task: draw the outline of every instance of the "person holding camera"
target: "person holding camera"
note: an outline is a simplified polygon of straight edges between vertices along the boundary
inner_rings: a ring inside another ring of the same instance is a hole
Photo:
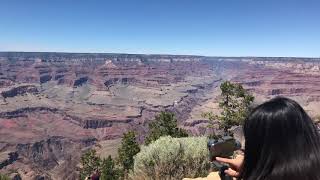
[[[245,145],[244,156],[238,156],[234,159],[216,157],[216,161],[228,164],[229,168],[224,171],[227,175],[238,179],[249,180],[320,180],[320,139],[318,131],[312,120],[298,103],[290,99],[282,97],[277,97],[256,107],[250,114],[243,127],[245,140]]]

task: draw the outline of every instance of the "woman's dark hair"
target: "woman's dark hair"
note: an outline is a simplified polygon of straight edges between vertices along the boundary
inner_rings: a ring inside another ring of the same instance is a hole
[[[245,180],[320,180],[320,138],[316,127],[311,119],[298,103],[290,99],[282,97],[277,97],[254,108],[246,121],[244,125],[245,147],[245,155],[241,173],[241,177]]]

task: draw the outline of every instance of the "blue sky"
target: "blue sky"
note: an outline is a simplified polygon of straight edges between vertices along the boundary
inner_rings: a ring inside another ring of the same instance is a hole
[[[112,0],[0,0],[0,51],[42,51],[87,52],[143,53],[150,54],[191,54],[217,56],[285,56],[320,57],[320,0],[314,0]]]

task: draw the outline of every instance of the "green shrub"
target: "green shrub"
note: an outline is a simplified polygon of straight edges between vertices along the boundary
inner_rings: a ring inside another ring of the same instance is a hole
[[[152,143],[147,146],[142,146],[141,150],[135,157],[134,169],[130,173],[128,178],[137,180],[141,179],[181,179],[185,177],[194,177],[205,176],[208,174],[210,167],[210,163],[208,159],[207,141],[207,137],[196,137],[174,138],[167,136],[159,139]]]
[[[0,174],[0,180],[10,180],[10,178],[6,175]]]

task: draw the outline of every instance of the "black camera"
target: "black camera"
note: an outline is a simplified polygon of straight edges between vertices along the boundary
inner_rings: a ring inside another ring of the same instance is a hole
[[[230,136],[226,136],[219,138],[215,139],[211,139],[208,141],[209,157],[211,162],[214,167],[219,169],[219,175],[221,179],[222,180],[232,180],[232,177],[231,177],[224,173],[225,170],[229,168],[230,167],[226,164],[221,163],[216,161],[215,160],[216,157],[222,157],[226,158],[232,156],[234,152],[235,151],[241,149],[241,143],[232,137]]]
[[[208,147],[210,154],[210,161],[213,161],[215,157],[229,157],[233,155],[234,151],[241,149],[241,143],[232,137],[230,136],[225,136],[220,138],[214,139],[210,139],[208,142]]]

